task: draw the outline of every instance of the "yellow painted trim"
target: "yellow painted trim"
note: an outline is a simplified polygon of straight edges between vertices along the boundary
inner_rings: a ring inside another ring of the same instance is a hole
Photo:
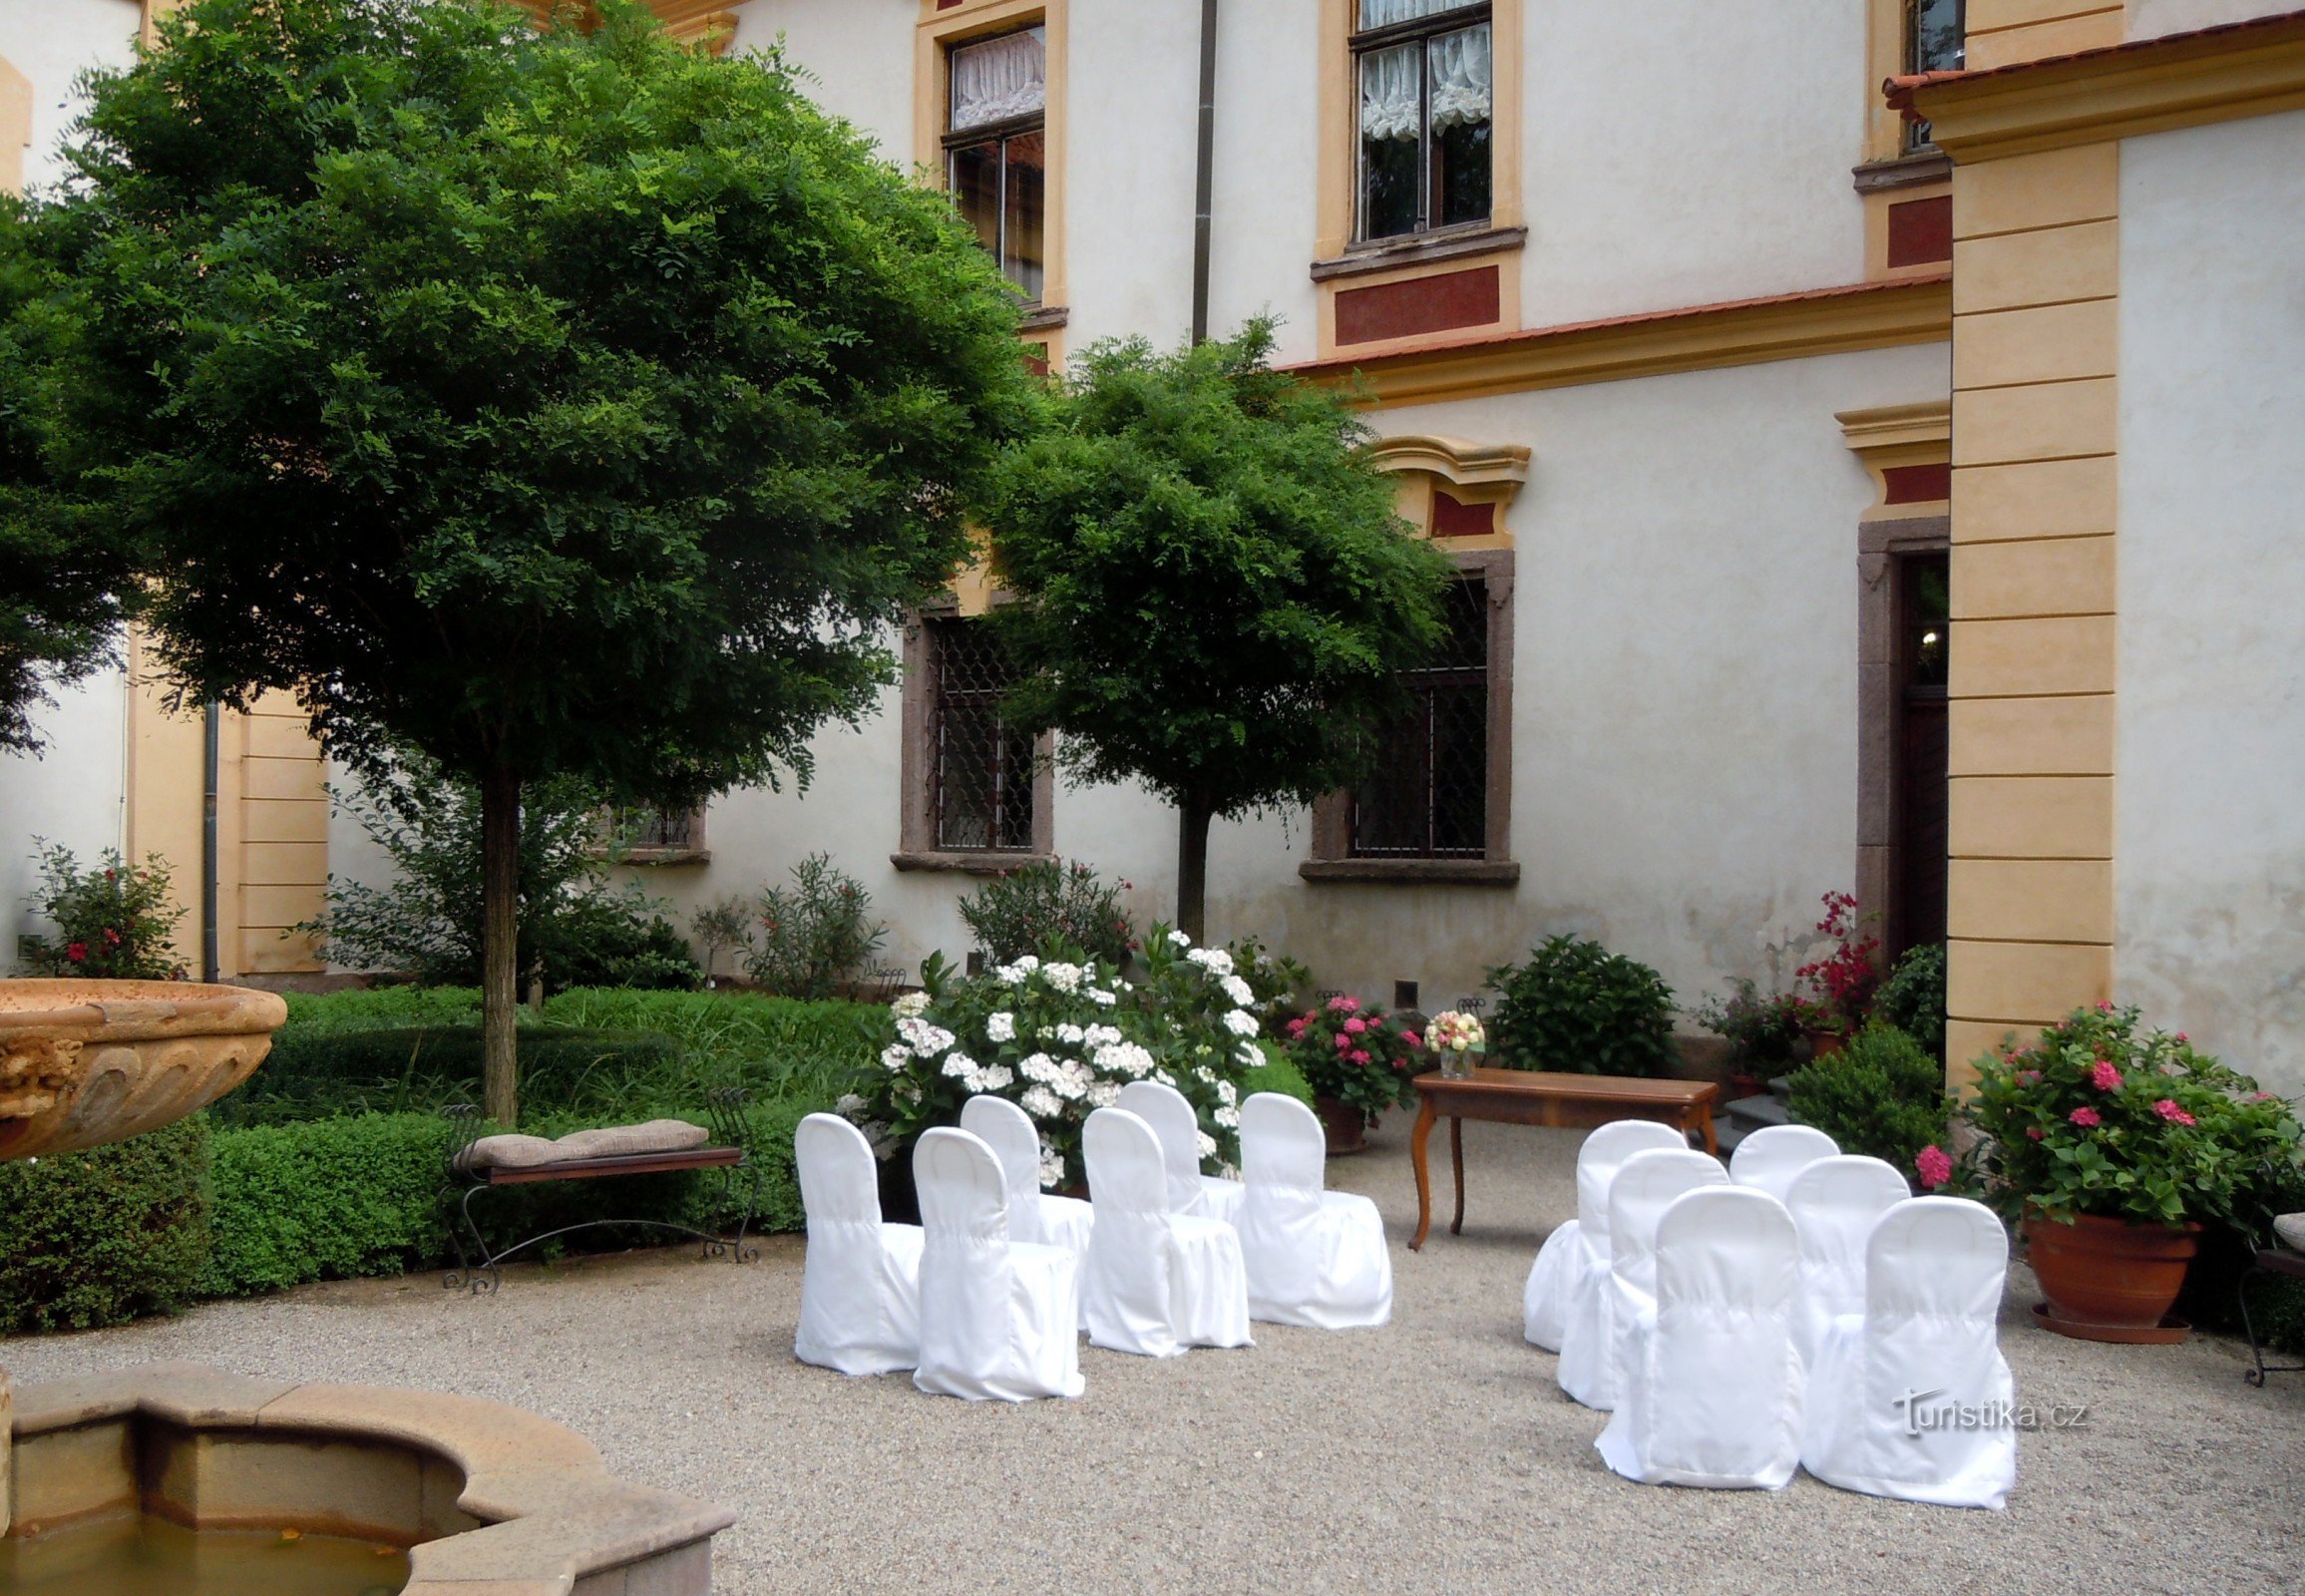
[[[2305,108],[2305,14],[2287,16],[2086,52],[2069,58],[1944,78],[1897,94],[1933,125],[1935,141],[1960,163],[1974,163]]]
[[[1043,219],[1045,253],[1041,304],[1053,307],[1067,305],[1065,229],[1068,0],[972,0],[940,12],[930,0],[922,0],[922,15],[916,29],[914,72],[915,158],[920,182],[942,192],[946,186],[943,140],[949,109],[949,77],[944,56],[952,46],[976,38],[1040,24],[1046,28],[1046,185]],[[1052,370],[1061,354],[1059,330],[1030,334],[1027,341],[1048,341]]]
[[[1405,434],[1375,439],[1368,447],[1368,459],[1381,470],[1426,472],[1443,478],[1455,486],[1467,488],[1503,488],[1508,496],[1526,482],[1533,451],[1520,443],[1485,445],[1439,435]]]
[[[670,38],[684,44],[704,43],[714,56],[723,55],[731,42],[738,22],[732,7],[743,4],[743,0],[642,0]],[[512,0],[541,25],[550,21],[554,13],[571,0]],[[579,26],[588,29],[596,20],[596,12],[586,3],[579,18]],[[183,0],[147,0],[148,9],[154,5],[173,6]]]
[[[30,145],[32,116],[32,87],[29,79],[4,56],[0,56],[0,193],[21,194],[23,190],[26,152]]]
[[[1886,471],[1899,467],[1950,463],[1952,409],[1948,400],[1934,399],[1908,404],[1835,413],[1847,448],[1856,454],[1875,485],[1876,501],[1862,519],[1872,519],[1930,513],[1930,501],[1887,504]]]
[[[1486,333],[1510,333],[1521,328],[1519,242],[1497,250],[1318,282],[1318,350],[1323,359],[1355,359],[1452,346]],[[1336,336],[1337,300],[1341,293],[1494,266],[1498,276],[1498,314],[1494,320],[1425,333],[1340,345]]]
[[[1809,294],[1735,302],[1542,329],[1403,354],[1340,358],[1295,368],[1308,378],[1358,387],[1363,401],[1377,408],[1545,389],[1947,340],[1953,323],[1950,281],[1941,277],[1848,287]]]
[[[1888,281],[1940,276],[1953,268],[1950,260],[1923,261],[1895,267],[1888,264],[1889,212],[1894,205],[1947,197],[1952,193],[1951,180],[1900,190],[1862,194],[1865,258],[1865,276],[1868,281]]]
[[[1903,119],[1875,90],[1875,86],[1905,73],[1903,12],[1907,0],[1867,0],[1867,35],[1866,58],[1869,69],[1865,89],[1866,116],[1862,157],[1867,162],[1892,159],[1903,153]]]

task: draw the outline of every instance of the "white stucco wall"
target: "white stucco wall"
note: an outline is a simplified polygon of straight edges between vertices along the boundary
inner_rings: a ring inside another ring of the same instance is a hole
[[[54,693],[55,703],[34,717],[46,747],[41,755],[0,754],[0,975],[14,970],[19,935],[49,929],[25,902],[36,883],[35,838],[69,847],[87,864],[103,849],[120,847],[123,838],[127,695],[123,671],[111,666]]]
[[[900,0],[751,0],[732,9],[738,23],[729,48],[733,55],[766,48],[782,35],[788,58],[809,73],[808,93],[819,105],[876,138],[885,157],[910,172],[913,166],[913,46],[918,7]]]
[[[2298,9],[2297,0],[2126,0],[2125,35],[2130,39],[2151,38],[2265,16],[2279,15]]]
[[[64,135],[85,106],[73,83],[82,71],[95,66],[125,67],[134,61],[133,44],[141,26],[142,10],[136,0],[0,0],[0,52],[32,82],[32,139],[26,153],[25,176],[28,191],[50,184],[64,176],[57,154]]]
[[[2305,211],[2305,113],[2291,113],[2124,141],[2120,162],[2120,511],[2118,549],[2117,991],[2160,1024],[2181,1028],[2285,1095],[2305,1091],[2305,566],[2297,546],[2305,470],[2305,281],[2296,246],[2296,218]]]

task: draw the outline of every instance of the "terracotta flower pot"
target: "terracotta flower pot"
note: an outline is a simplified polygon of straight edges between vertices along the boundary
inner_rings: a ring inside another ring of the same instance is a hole
[[[1316,1095],[1314,1105],[1323,1122],[1326,1138],[1328,1156],[1334,1157],[1359,1153],[1365,1149],[1365,1118],[1361,1111],[1335,1098]]]
[[[1840,1053],[1846,1044],[1846,1035],[1842,1031],[1813,1028],[1806,1028],[1803,1033],[1809,1045],[1811,1060],[1815,1061]]]
[[[2030,1212],[2022,1224],[2030,1262],[2048,1301],[2035,1312],[2044,1328],[2078,1339],[2132,1343],[2181,1341],[2189,1329],[2168,1319],[2203,1229],[2197,1222],[2178,1227],[2137,1224],[2110,1217],[2079,1215],[2071,1225]]]

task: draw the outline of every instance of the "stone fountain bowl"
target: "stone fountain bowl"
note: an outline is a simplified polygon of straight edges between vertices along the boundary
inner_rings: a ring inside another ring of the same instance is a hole
[[[255,1069],[270,1049],[272,1032],[287,1019],[285,1001],[275,994],[231,986],[186,983],[58,979],[0,981],[0,1160],[66,1152],[132,1137],[182,1118],[236,1087]]]

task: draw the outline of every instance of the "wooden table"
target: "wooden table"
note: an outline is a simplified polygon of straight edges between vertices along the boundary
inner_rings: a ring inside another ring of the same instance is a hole
[[[1590,1127],[1621,1119],[1652,1119],[1700,1134],[1708,1153],[1719,1153],[1712,1119],[1720,1088],[1714,1082],[1513,1070],[1477,1067],[1465,1079],[1429,1072],[1411,1082],[1422,1102],[1412,1133],[1411,1150],[1419,1204],[1419,1221],[1410,1249],[1421,1249],[1430,1227],[1430,1184],[1427,1155],[1428,1138],[1437,1117],[1449,1118],[1456,1203],[1449,1233],[1460,1234],[1465,1207],[1461,1123],[1465,1119],[1555,1127]]]

